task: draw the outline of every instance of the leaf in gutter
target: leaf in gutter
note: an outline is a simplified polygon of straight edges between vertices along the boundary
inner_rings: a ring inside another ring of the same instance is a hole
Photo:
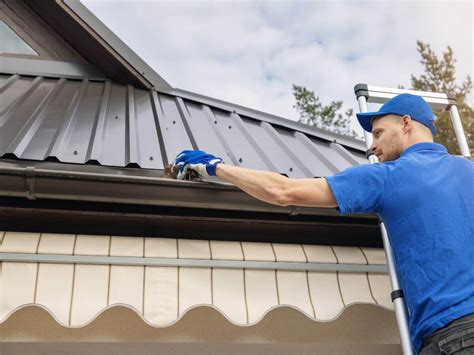
[[[179,171],[179,166],[169,164],[167,166],[166,164],[163,174],[159,177],[163,178],[176,179]],[[193,181],[201,181],[201,177],[200,176],[196,171],[190,169],[186,172],[184,180]]]

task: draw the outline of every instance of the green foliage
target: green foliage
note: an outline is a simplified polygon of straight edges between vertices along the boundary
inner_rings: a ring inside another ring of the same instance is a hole
[[[468,74],[460,86],[456,82],[456,75],[455,64],[456,60],[452,49],[448,46],[446,51],[442,53],[441,59],[431,49],[429,44],[417,41],[417,50],[421,56],[421,63],[424,67],[424,73],[418,77],[411,75],[411,84],[413,89],[416,90],[447,93],[455,96],[457,100],[457,104],[462,123],[472,155],[474,152],[474,108],[469,106],[466,101],[466,97],[474,87],[470,76]],[[450,118],[449,112],[443,111],[435,111],[437,135],[434,137],[436,142],[443,144],[451,154],[460,154],[457,142]]]
[[[319,128],[323,128],[340,134],[356,136],[356,133],[350,128],[351,118],[353,114],[353,110],[349,108],[346,112],[342,113],[340,111],[344,101],[333,101],[328,105],[324,105],[320,102],[319,97],[316,97],[313,91],[308,90],[302,86],[293,85],[293,92],[296,102],[295,108],[299,111],[300,117],[299,122],[307,124]]]
[[[456,97],[457,105],[468,144],[471,150],[471,154],[474,154],[474,109],[466,102],[466,98],[473,89],[473,84],[469,74],[459,86],[456,81],[455,59],[453,51],[449,46],[439,59],[427,43],[417,41],[417,50],[421,56],[421,63],[424,67],[424,73],[417,77],[411,74],[411,86],[415,90],[447,93]],[[296,102],[295,108],[299,111],[300,117],[299,122],[338,133],[357,137],[356,133],[350,129],[351,116],[354,110],[350,109],[343,113],[339,112],[344,102],[340,101],[333,101],[325,107],[313,92],[301,86],[293,85],[293,92]],[[460,154],[456,137],[452,125],[449,112],[445,111],[435,111],[437,134],[434,138],[435,142],[443,144],[451,154]]]

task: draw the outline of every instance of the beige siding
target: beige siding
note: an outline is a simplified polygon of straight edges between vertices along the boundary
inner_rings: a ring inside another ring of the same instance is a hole
[[[201,306],[209,306],[218,310],[230,321],[238,325],[249,325],[257,322],[275,307],[288,306],[303,312],[309,317],[316,320],[331,320],[337,317],[347,305],[358,303],[378,304],[391,309],[389,280],[387,274],[365,273],[236,269],[203,267],[96,265],[2,262],[0,268],[0,323],[11,313],[25,305],[34,304],[43,306],[63,325],[80,326],[90,322],[106,308],[115,305],[122,305],[131,308],[150,324],[164,326],[174,323],[191,309]],[[382,249],[260,243],[107,236],[0,232],[1,239],[0,252],[132,257],[145,258],[159,257],[166,258],[232,260],[311,263],[380,264],[385,261]]]

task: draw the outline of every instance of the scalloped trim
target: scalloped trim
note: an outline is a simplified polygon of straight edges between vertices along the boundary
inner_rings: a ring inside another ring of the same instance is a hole
[[[265,311],[259,319],[251,323],[239,323],[234,321],[223,311],[219,308],[213,305],[207,304],[198,304],[188,308],[184,311],[173,321],[163,324],[152,323],[134,307],[127,304],[118,303],[107,306],[94,315],[86,322],[76,325],[69,325],[59,320],[53,312],[49,308],[37,303],[30,303],[19,306],[12,310],[4,317],[0,320],[0,324],[2,324],[8,320],[14,313],[22,309],[33,307],[40,308],[44,310],[60,325],[64,327],[73,329],[86,327],[98,319],[105,312],[111,309],[118,307],[126,308],[131,310],[146,324],[155,328],[163,328],[172,326],[176,324],[192,310],[201,307],[211,309],[219,313],[230,323],[236,326],[243,327],[250,327],[257,324],[270,314],[281,308],[286,308],[291,309],[302,314],[312,321],[324,323],[331,322],[338,318],[348,309],[358,305],[370,305],[385,310],[392,311],[394,310],[383,305],[367,302],[355,302],[343,307],[333,318],[327,319],[319,319],[315,318],[300,308],[296,306],[285,304],[272,307]]]

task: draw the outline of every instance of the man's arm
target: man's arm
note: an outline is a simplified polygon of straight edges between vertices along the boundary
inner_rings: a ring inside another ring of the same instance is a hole
[[[290,179],[276,173],[254,170],[223,164],[217,164],[216,169],[216,175],[223,180],[232,184],[238,187],[250,195],[265,202],[282,206],[294,205],[295,206],[318,207],[337,207],[337,203],[330,187],[324,178],[306,179]]]

